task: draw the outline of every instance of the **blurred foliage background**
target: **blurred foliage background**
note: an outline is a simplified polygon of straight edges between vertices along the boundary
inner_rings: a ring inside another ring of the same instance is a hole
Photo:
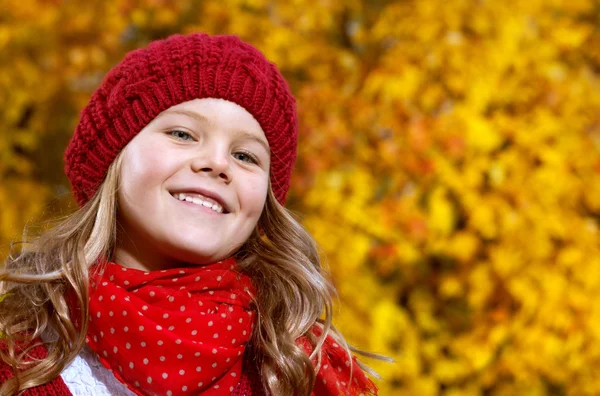
[[[19,239],[24,226],[75,209],[63,171],[62,155],[82,108],[105,74],[127,51],[173,33],[202,31],[214,34],[235,33],[264,52],[284,73],[298,99],[301,129],[300,153],[288,207],[297,212],[322,247],[341,297],[335,321],[355,346],[394,357],[396,365],[364,359],[385,378],[377,383],[384,395],[600,395],[600,261],[598,224],[600,219],[600,2],[589,0],[370,0],[178,0],[88,0],[84,2],[53,0],[0,0],[0,258],[6,256],[10,240]]]

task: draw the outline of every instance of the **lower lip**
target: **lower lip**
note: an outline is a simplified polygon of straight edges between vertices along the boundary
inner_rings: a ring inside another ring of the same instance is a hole
[[[220,213],[208,207],[183,200],[178,200],[180,199],[173,197],[171,194],[171,197],[180,203],[189,207],[195,210],[207,213],[208,214],[217,215],[221,215],[224,213]]]

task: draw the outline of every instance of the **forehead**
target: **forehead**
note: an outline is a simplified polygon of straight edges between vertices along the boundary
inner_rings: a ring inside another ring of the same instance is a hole
[[[246,129],[250,132],[260,132],[264,137],[264,132],[255,117],[243,107],[233,102],[218,98],[203,98],[199,99],[195,99],[175,105],[164,111],[158,116],[173,114],[189,113],[190,112],[198,114],[207,119],[212,123],[239,124],[244,124]]]
[[[227,131],[236,138],[255,142],[262,146],[269,158],[271,154],[269,142],[262,128],[254,116],[241,106],[233,102],[217,98],[203,98],[201,99],[196,99],[181,103],[171,107],[159,114],[152,122],[152,124],[175,123],[179,123],[182,118],[187,122],[195,122],[210,130],[214,128]]]

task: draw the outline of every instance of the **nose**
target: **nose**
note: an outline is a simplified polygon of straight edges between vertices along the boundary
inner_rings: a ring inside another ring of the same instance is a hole
[[[228,183],[231,181],[231,176],[229,158],[229,154],[219,152],[221,151],[214,148],[212,149],[204,150],[193,158],[191,165],[192,170],[196,173],[203,172],[219,178]]]

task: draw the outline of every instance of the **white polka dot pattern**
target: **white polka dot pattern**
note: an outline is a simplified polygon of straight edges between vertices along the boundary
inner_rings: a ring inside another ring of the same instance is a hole
[[[377,387],[368,377],[358,365],[354,356],[348,355],[345,349],[336,343],[332,336],[328,334],[325,338],[321,351],[321,365],[317,374],[317,378],[311,395],[343,395],[356,396],[377,395]],[[313,346],[307,336],[302,336],[296,340],[297,345],[301,346],[307,355],[311,354],[313,350]],[[323,331],[321,327],[315,324],[311,330],[316,337],[320,337]],[[316,367],[317,355],[311,360]]]
[[[252,307],[252,296],[256,293],[248,277],[237,272],[235,259],[229,259],[207,266],[147,272],[123,267],[114,263],[106,263],[92,267],[90,274],[90,313],[87,343],[107,368],[132,391],[139,395],[158,394],[220,394],[238,384],[242,368],[242,358],[255,321],[255,312]]]

